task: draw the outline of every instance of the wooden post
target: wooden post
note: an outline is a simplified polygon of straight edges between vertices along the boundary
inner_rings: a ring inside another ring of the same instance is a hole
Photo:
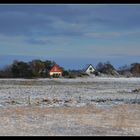
[[[29,97],[28,95],[28,105],[31,105],[30,95]]]

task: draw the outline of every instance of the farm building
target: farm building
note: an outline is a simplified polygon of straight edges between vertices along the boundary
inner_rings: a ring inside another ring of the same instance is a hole
[[[88,66],[87,64],[83,70],[85,73],[89,74],[93,74],[95,72],[95,68],[90,64],[88,64]]]
[[[62,69],[58,66],[60,65],[55,64],[50,70],[49,72],[49,76],[56,77],[61,77],[62,75]]]

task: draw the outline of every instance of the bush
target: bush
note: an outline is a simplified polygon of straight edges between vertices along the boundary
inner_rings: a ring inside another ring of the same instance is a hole
[[[102,63],[101,62],[97,64],[96,69],[98,72],[95,73],[98,75],[100,73],[111,75],[119,75],[116,70],[113,66],[113,65],[109,63],[111,62]]]
[[[133,63],[132,65],[131,63],[131,67],[130,72],[134,75],[132,76],[140,77],[140,64],[138,63]]]
[[[73,73],[69,73],[68,78],[76,78],[77,76]]]

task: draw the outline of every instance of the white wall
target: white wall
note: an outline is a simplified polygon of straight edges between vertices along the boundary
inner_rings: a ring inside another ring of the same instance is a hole
[[[60,72],[50,72],[50,76],[52,76],[54,74],[60,74],[61,77],[62,75],[62,73]]]

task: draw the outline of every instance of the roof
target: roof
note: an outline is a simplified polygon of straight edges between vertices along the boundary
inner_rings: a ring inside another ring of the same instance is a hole
[[[62,69],[58,66],[60,65],[54,64],[52,68],[51,67],[50,72],[62,72]]]
[[[86,71],[89,67],[90,66],[91,66],[95,69],[92,65],[93,64],[86,64],[84,68],[83,67],[83,71]]]

